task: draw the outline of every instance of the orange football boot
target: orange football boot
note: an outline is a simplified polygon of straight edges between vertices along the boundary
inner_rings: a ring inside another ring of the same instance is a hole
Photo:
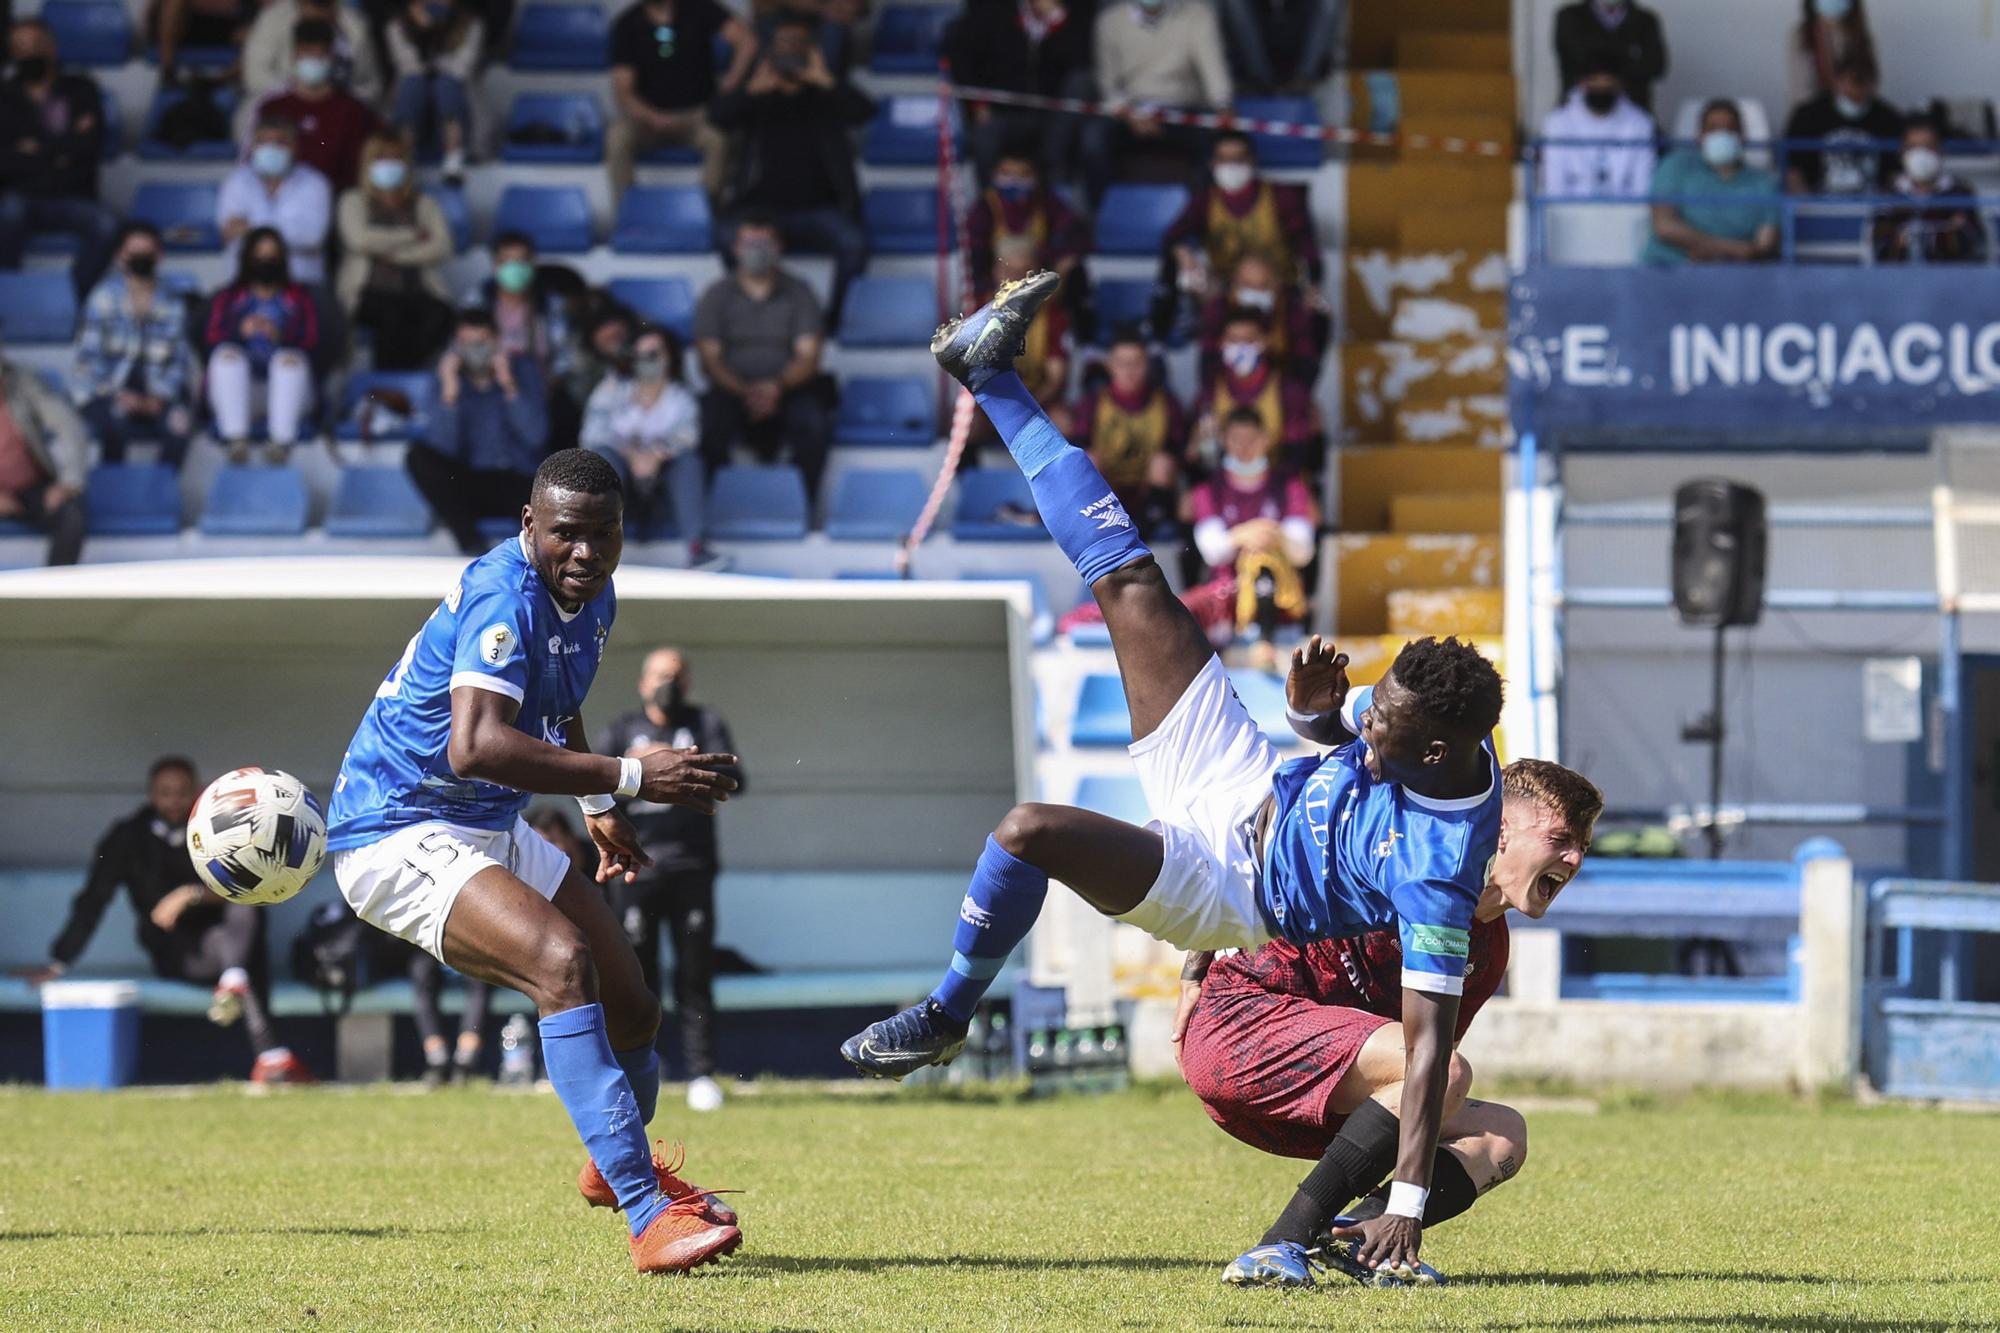
[[[652,1157],[660,1191],[677,1202],[692,1197],[701,1199],[707,1220],[722,1226],[735,1226],[739,1220],[736,1212],[713,1193],[690,1184],[676,1174],[686,1158],[684,1145],[677,1143],[668,1149],[664,1140],[655,1140],[658,1149]],[[578,1178],[579,1191],[590,1206],[618,1209],[615,1193],[592,1159],[587,1158]]]
[[[683,1273],[736,1251],[743,1239],[737,1226],[714,1223],[706,1215],[706,1207],[700,1195],[690,1195],[673,1201],[629,1242],[634,1267],[641,1273]]]

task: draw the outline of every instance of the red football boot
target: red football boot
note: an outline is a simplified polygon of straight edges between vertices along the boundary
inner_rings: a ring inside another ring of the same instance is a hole
[[[251,1072],[250,1081],[256,1085],[294,1084],[298,1085],[311,1084],[317,1081],[307,1065],[288,1049],[280,1048],[259,1054]]]
[[[630,1238],[630,1250],[636,1270],[643,1273],[685,1272],[734,1252],[743,1241],[737,1226],[711,1222],[701,1196],[690,1195],[673,1201],[638,1234]]]

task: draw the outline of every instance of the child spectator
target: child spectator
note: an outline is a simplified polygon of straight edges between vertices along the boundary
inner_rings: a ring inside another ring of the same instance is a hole
[[[207,396],[217,430],[233,464],[248,462],[250,429],[256,397],[264,399],[268,438],[267,459],[283,464],[314,399],[311,356],[320,343],[319,316],[310,292],[292,277],[285,237],[273,227],[258,227],[244,238],[234,279],[212,299],[203,342],[207,353]]]
[[[1224,422],[1220,465],[1215,475],[1191,492],[1194,543],[1211,572],[1205,591],[1235,632],[1255,631],[1251,663],[1260,670],[1272,670],[1278,661],[1273,638],[1277,624],[1301,621],[1309,606],[1302,571],[1312,561],[1317,516],[1310,492],[1298,475],[1277,463],[1264,420],[1254,409],[1238,408]]]
[[[1284,375],[1268,353],[1269,334],[1256,311],[1241,309],[1231,311],[1224,319],[1220,372],[1205,389],[1194,440],[1203,458],[1215,457],[1221,444],[1222,427],[1236,410],[1246,408],[1256,412],[1268,438],[1277,442],[1283,463],[1295,472],[1316,473],[1322,460],[1323,434],[1318,412],[1305,385]]]
[[[1201,380],[1210,381],[1220,372],[1223,328],[1231,310],[1253,310],[1264,320],[1268,354],[1287,376],[1310,386],[1319,374],[1330,321],[1325,312],[1300,296],[1297,289],[1280,283],[1276,268],[1262,254],[1250,253],[1238,259],[1226,289],[1213,290],[1202,309],[1199,337]]]
[[[1106,353],[1107,380],[1089,391],[1077,402],[1068,434],[1077,447],[1086,451],[1143,532],[1155,531],[1173,518],[1188,432],[1186,414],[1171,394],[1155,379],[1149,350],[1135,329],[1116,332]]]
[[[1876,217],[1872,230],[1872,246],[1877,262],[1983,263],[1987,248],[1986,229],[1977,206],[1977,193],[1967,184],[1944,170],[1941,134],[1936,123],[1926,118],[1913,118],[1903,127],[1901,169],[1893,183],[1891,192],[1911,205],[1887,210]]]

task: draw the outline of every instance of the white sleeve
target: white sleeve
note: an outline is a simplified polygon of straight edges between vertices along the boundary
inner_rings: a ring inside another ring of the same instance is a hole
[[[1204,561],[1212,567],[1220,567],[1228,564],[1235,556],[1235,549],[1229,537],[1229,528],[1220,517],[1211,516],[1198,522],[1193,530],[1193,539]]]
[[[1310,520],[1300,516],[1284,518],[1281,524],[1285,553],[1294,565],[1303,566],[1311,561],[1314,544],[1314,529]]]

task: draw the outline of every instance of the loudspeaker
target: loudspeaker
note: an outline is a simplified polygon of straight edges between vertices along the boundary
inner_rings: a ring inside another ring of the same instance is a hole
[[[1686,482],[1676,491],[1673,554],[1673,596],[1676,609],[1685,624],[1705,626],[1755,625],[1760,619],[1763,601],[1768,540],[1765,499],[1757,489],[1724,479],[1704,478]]]

